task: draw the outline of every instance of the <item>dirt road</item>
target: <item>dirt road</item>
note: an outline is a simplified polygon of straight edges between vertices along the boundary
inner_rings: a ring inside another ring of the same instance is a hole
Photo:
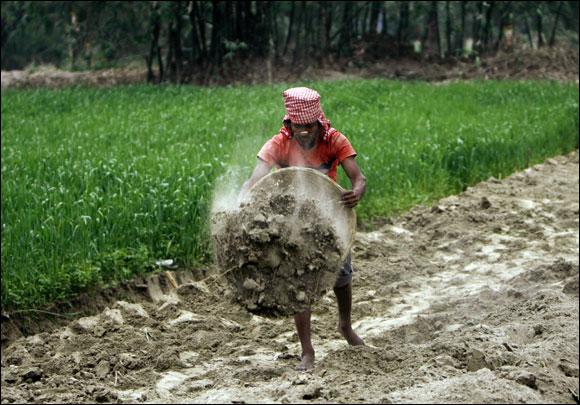
[[[336,330],[337,312],[332,292],[323,297],[313,310],[313,337],[317,360],[313,371],[302,374],[294,369],[298,361],[299,345],[292,320],[255,317],[231,302],[225,282],[214,277],[201,282],[189,282],[179,277],[177,290],[151,279],[149,289],[150,301],[119,302],[96,316],[74,320],[67,327],[18,340],[2,351],[2,402],[149,402],[214,403],[274,402],[289,403],[318,402],[363,403],[389,402],[530,403],[577,403],[579,358],[578,304],[579,202],[578,151],[566,157],[559,157],[498,182],[495,178],[439,202],[432,207],[419,207],[382,228],[370,233],[358,233],[354,249],[353,325],[368,346],[349,348]]]

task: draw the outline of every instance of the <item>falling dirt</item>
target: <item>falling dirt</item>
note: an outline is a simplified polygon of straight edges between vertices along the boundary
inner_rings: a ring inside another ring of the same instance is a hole
[[[287,168],[270,173],[253,187],[239,207],[215,212],[212,216],[212,236],[216,262],[234,292],[236,300],[252,313],[267,316],[287,316],[302,312],[320,299],[334,284],[337,278],[337,272],[348,255],[355,227],[353,211],[340,206],[341,190],[327,176],[313,169],[299,168]],[[336,226],[338,217],[342,217],[343,226]],[[352,219],[351,226],[346,226],[348,219]]]
[[[203,281],[181,282],[177,289],[151,281],[149,299],[134,302],[120,301],[100,313],[72,321],[68,326],[16,340],[2,351],[2,403],[22,402],[215,403],[273,402],[282,403],[424,403],[578,403],[579,349],[578,312],[579,194],[578,151],[564,157],[557,157],[502,180],[490,179],[458,195],[442,199],[431,207],[417,207],[386,226],[369,233],[357,233],[353,250],[353,326],[367,346],[349,347],[337,331],[337,308],[331,291],[313,306],[312,335],[317,358],[313,371],[296,371],[300,347],[291,317],[277,319],[255,315],[232,301],[232,292],[225,279],[213,276]]]

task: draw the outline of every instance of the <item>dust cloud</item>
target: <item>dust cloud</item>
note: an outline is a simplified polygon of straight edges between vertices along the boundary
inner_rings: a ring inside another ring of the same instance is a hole
[[[239,209],[241,201],[240,192],[243,184],[247,179],[244,168],[237,166],[229,166],[225,173],[216,179],[212,200],[211,213],[236,211]]]

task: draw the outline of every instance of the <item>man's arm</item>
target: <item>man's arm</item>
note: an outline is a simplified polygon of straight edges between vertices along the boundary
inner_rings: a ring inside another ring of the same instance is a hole
[[[342,199],[343,203],[346,207],[353,208],[356,206],[366,191],[366,178],[362,173],[355,160],[354,157],[348,157],[341,162],[342,166],[344,169],[351,182],[352,190],[348,190],[343,193]]]
[[[260,179],[269,173],[271,170],[272,165],[263,160],[259,158],[254,170],[249,180],[244,183],[241,189],[240,194],[238,199],[242,200],[245,195],[250,188]]]

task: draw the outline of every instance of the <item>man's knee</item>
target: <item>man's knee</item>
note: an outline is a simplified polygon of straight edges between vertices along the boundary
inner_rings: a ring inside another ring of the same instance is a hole
[[[353,271],[351,255],[350,252],[339,273],[335,282],[334,288],[344,288],[352,282],[352,275]]]

